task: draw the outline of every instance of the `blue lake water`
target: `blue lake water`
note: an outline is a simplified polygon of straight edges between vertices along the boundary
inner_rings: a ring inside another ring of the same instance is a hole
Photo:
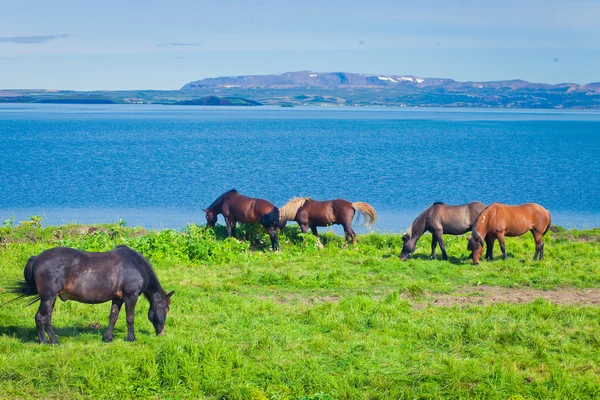
[[[70,222],[112,222],[122,217],[129,225],[179,228],[190,222],[205,223],[203,209],[227,189],[234,188],[249,196],[265,198],[280,206],[293,196],[311,196],[316,199],[342,198],[370,203],[379,211],[378,230],[402,232],[420,211],[436,200],[456,205],[474,200],[515,204],[537,201],[551,211],[554,223],[569,227],[600,227],[600,112],[587,111],[517,111],[446,109],[322,108],[274,108],[184,107],[136,105],[64,105],[0,104],[0,220],[14,216],[18,222],[32,215],[43,215],[47,224]]]

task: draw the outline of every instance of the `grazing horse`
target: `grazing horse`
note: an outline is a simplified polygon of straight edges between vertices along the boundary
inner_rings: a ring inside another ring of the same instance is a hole
[[[207,226],[212,227],[216,225],[218,213],[224,216],[229,237],[235,237],[236,222],[250,224],[259,223],[266,228],[271,240],[273,250],[277,250],[279,246],[278,238],[276,229],[279,219],[279,209],[267,200],[247,197],[239,194],[234,188],[218,197],[208,208],[203,210],[206,214]]]
[[[303,233],[307,233],[309,228],[318,239],[317,226],[328,226],[334,224],[339,224],[343,226],[346,242],[352,240],[356,245],[356,234],[352,228],[352,222],[356,212],[362,214],[365,221],[364,225],[370,225],[374,223],[376,219],[376,212],[369,204],[362,202],[350,202],[343,199],[338,199],[326,201],[315,201],[309,198],[295,198],[290,201],[280,209],[279,226],[282,230],[288,220],[292,220],[298,223]],[[319,240],[318,245],[322,246]]]
[[[95,304],[112,301],[108,328],[103,339],[108,342],[112,341],[114,328],[121,306],[125,303],[127,325],[128,329],[127,341],[135,341],[134,328],[134,309],[139,296],[143,294],[150,303],[148,318],[153,325],[157,335],[164,335],[166,318],[173,291],[167,294],[161,286],[149,262],[139,253],[125,246],[118,246],[110,252],[87,252],[65,247],[57,247],[44,251],[37,256],[30,257],[24,270],[24,281],[19,282],[15,291],[21,295],[17,298],[36,296],[32,303],[40,300],[40,305],[35,317],[37,332],[40,343],[46,343],[45,331],[48,335],[51,344],[58,344],[51,322],[53,310],[57,295],[62,301],[72,300],[89,304]]]
[[[473,264],[478,264],[483,250],[484,240],[487,247],[486,258],[490,260],[493,258],[493,251],[494,241],[498,239],[503,255],[503,259],[507,258],[504,237],[520,236],[529,231],[533,234],[536,244],[536,249],[534,257],[535,262],[538,258],[542,260],[544,256],[544,246],[542,238],[549,228],[551,223],[551,216],[548,210],[537,204],[531,203],[515,206],[493,203],[481,212],[472,227],[472,236],[469,241],[467,248],[473,252]]]
[[[442,260],[448,260],[443,237],[444,234],[457,235],[461,235],[471,230],[471,226],[479,215],[486,207],[482,202],[472,202],[467,204],[454,206],[449,205],[439,202],[435,202],[415,219],[402,238],[404,244],[399,258],[404,261],[414,252],[417,242],[422,235],[427,231],[432,232],[432,245],[430,258],[435,259],[436,247],[438,243],[442,253]]]

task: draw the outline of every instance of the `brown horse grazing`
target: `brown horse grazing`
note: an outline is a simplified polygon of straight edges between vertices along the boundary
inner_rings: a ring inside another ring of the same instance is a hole
[[[537,204],[531,203],[515,206],[511,206],[498,203],[493,203],[480,214],[472,227],[472,236],[469,241],[467,248],[473,252],[473,264],[478,264],[483,251],[484,239],[487,246],[486,259],[492,260],[494,241],[498,239],[503,255],[503,259],[507,258],[504,237],[520,236],[529,231],[533,234],[536,244],[536,251],[534,257],[534,261],[539,257],[540,261],[544,256],[544,245],[541,237],[549,230],[551,222],[551,216],[548,210]]]
[[[127,341],[135,341],[134,328],[134,309],[139,296],[143,294],[151,304],[148,316],[155,329],[156,335],[164,335],[166,318],[173,291],[167,294],[161,286],[149,262],[139,253],[125,246],[119,246],[108,252],[86,252],[70,248],[58,247],[47,250],[29,259],[24,270],[24,282],[19,282],[15,291],[21,295],[17,298],[36,296],[32,303],[41,300],[35,319],[39,343],[46,343],[45,330],[51,344],[58,344],[51,322],[53,309],[57,295],[62,301],[73,300],[84,303],[94,304],[112,301],[108,328],[103,339],[108,342],[112,341],[114,328],[121,306],[125,303],[128,332]]]
[[[252,198],[241,195],[234,189],[223,194],[212,203],[208,208],[202,211],[206,211],[207,226],[212,227],[216,225],[218,213],[224,216],[229,237],[235,237],[236,222],[239,222],[248,224],[259,223],[267,229],[271,240],[273,250],[277,250],[279,246],[278,238],[276,229],[279,219],[279,209],[267,200]]]
[[[414,252],[417,242],[422,235],[427,231],[432,232],[432,245],[430,258],[435,260],[436,248],[438,243],[442,253],[442,260],[448,260],[443,237],[444,234],[457,235],[461,235],[471,230],[471,226],[479,215],[486,207],[482,202],[473,202],[463,205],[452,206],[439,202],[435,202],[415,219],[402,238],[404,244],[399,258],[404,261]]]
[[[356,245],[356,234],[352,228],[352,222],[356,212],[361,213],[364,217],[366,226],[374,223],[376,219],[376,212],[369,204],[362,202],[356,202],[352,203],[343,199],[338,199],[326,201],[315,201],[309,198],[295,198],[290,201],[280,209],[279,226],[282,230],[288,220],[292,220],[298,223],[303,233],[307,233],[309,228],[318,239],[317,227],[338,224],[342,225],[345,233],[346,242],[352,240]]]

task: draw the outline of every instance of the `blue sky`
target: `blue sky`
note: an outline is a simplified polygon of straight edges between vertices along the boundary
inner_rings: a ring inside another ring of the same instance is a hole
[[[302,70],[395,74],[450,78],[458,80],[499,80],[519,78],[537,82],[568,82],[587,83],[600,80],[600,0],[488,0],[353,1],[226,1],[80,1],[26,1],[0,0],[0,88],[87,89],[177,89],[192,80],[223,75],[263,74]]]

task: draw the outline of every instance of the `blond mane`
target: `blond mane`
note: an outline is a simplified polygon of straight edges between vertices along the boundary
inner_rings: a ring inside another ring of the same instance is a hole
[[[302,198],[295,197],[289,201],[284,206],[279,209],[280,213],[280,222],[283,222],[295,219],[298,209],[303,206],[306,201],[311,201],[312,199],[310,197]]]

